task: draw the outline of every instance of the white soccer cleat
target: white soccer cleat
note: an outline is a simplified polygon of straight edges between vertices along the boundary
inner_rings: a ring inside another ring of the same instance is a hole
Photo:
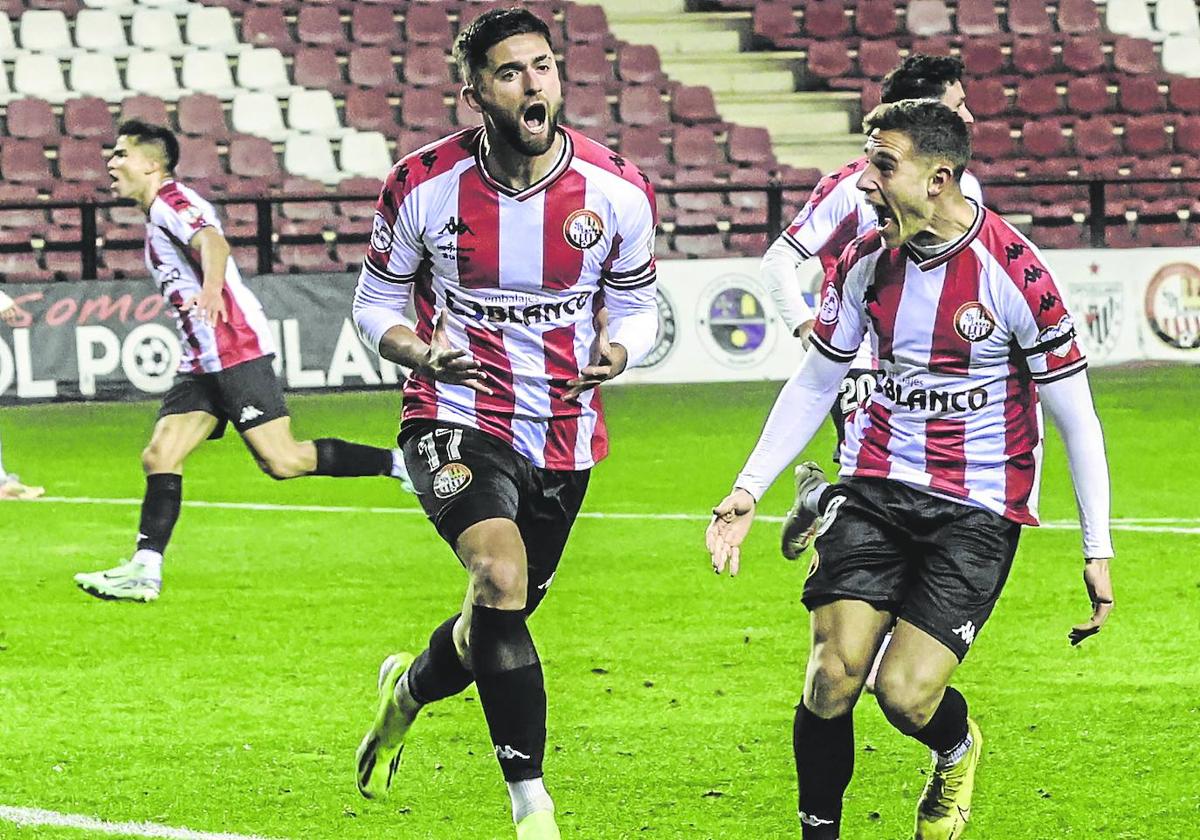
[[[45,488],[38,486],[28,486],[21,483],[17,476],[11,474],[0,480],[0,500],[28,500],[38,498],[45,494]]]
[[[142,563],[131,560],[115,568],[103,571],[76,574],[73,578],[79,587],[87,593],[101,599],[140,602],[144,603],[156,600],[161,592],[161,577],[150,576]]]
[[[816,462],[806,461],[796,466],[794,471],[795,497],[793,505],[785,518],[781,531],[781,552],[786,559],[795,560],[808,548],[816,534],[820,517],[805,506],[805,501],[812,491],[824,484],[828,484],[823,471]]]

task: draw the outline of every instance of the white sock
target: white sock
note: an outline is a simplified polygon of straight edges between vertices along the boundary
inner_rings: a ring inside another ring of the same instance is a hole
[[[819,501],[822,493],[829,487],[829,483],[825,482],[810,491],[804,501],[805,508],[814,513],[820,515]]]
[[[513,782],[506,782],[512,804],[514,824],[519,822],[536,811],[554,811],[553,802],[545,788],[543,778],[537,778],[528,780]]]
[[[955,747],[947,753],[936,753],[936,757],[938,769],[947,769],[957,764],[966,754],[974,741],[969,732],[966,737]]]
[[[416,701],[411,692],[409,685],[409,673],[407,669],[397,682],[393,694],[395,700],[403,711],[414,714],[421,709],[421,704]]]
[[[394,478],[408,478],[408,472],[405,464],[402,450],[398,447],[391,450],[393,463],[390,475]]]
[[[147,576],[157,579],[161,579],[162,575],[163,554],[149,549],[143,549],[135,552],[131,560],[131,562],[140,564],[146,572]]]

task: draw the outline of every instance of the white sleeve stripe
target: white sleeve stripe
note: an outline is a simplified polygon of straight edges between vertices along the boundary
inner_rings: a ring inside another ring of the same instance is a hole
[[[364,260],[363,264],[364,269],[376,277],[386,282],[404,284],[411,283],[417,272],[406,274],[397,274],[378,267],[369,260]]]
[[[825,356],[834,361],[841,362],[848,362],[853,360],[857,354],[857,349],[850,351],[844,351],[834,347],[824,340],[816,332],[810,333],[810,340],[814,348],[821,352]]]

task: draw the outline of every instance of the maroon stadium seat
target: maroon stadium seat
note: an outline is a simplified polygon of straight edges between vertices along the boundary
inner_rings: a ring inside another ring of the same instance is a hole
[[[52,224],[43,232],[48,243],[76,243],[80,242],[81,212],[79,208],[60,208],[49,211]],[[97,190],[98,183],[108,182],[95,180],[88,182],[59,180],[55,182],[50,191],[50,200],[59,201],[94,202],[99,198],[108,199],[111,195],[100,195]],[[78,276],[78,255],[76,254],[75,271]],[[47,268],[51,267],[47,260]],[[60,170],[62,165],[60,156]]]
[[[1083,231],[1079,225],[1072,223],[1040,224],[1036,219],[1031,229],[1030,238],[1034,244],[1042,248],[1051,249],[1065,249],[1086,247],[1086,243],[1083,239]]]
[[[264,178],[274,181],[279,179],[282,174],[277,157],[270,141],[260,137],[253,137],[246,135],[235,135],[231,140],[229,146],[229,162],[231,174],[243,178]]]
[[[1032,78],[1022,78],[1018,85],[1016,103],[1017,111],[1033,116],[1042,116],[1056,113],[1061,110],[1061,103],[1054,78],[1047,76],[1040,76]]]
[[[1200,78],[1172,77],[1169,82],[1169,92],[1168,97],[1170,106],[1172,110],[1188,113],[1200,113]]]
[[[1101,31],[1100,20],[1095,0],[1058,0],[1058,27],[1061,32],[1074,35],[1093,34]]]
[[[965,66],[965,72],[971,76],[977,78],[1008,74],[1012,71],[1009,60],[1003,50],[1004,42],[998,38],[971,38],[964,41],[961,50],[961,57]],[[974,83],[971,88],[973,98]],[[974,108],[973,100],[970,107]]]
[[[301,4],[297,19],[297,30],[298,40],[303,44],[332,46],[346,44],[347,37],[336,7]]]
[[[180,149],[180,159],[176,170],[181,179],[190,183],[197,179],[223,178],[225,174],[223,171],[215,137],[205,134],[196,137],[186,136],[179,137]]]
[[[731,172],[730,181],[731,185],[737,185],[755,189],[730,193],[729,200],[734,213],[733,221],[735,225],[758,225],[765,224],[767,220],[767,197],[764,189],[767,185],[769,176],[766,170],[754,169],[736,169]]]
[[[365,131],[380,131],[388,137],[394,137],[399,128],[395,112],[390,103],[386,91],[377,88],[355,89],[347,91],[344,110],[346,126]]]
[[[570,44],[565,52],[564,73],[567,80],[579,84],[592,84],[611,85],[614,81],[612,65],[608,58],[605,48],[600,44]]]
[[[960,34],[973,37],[998,35],[1001,31],[1000,22],[992,0],[959,0],[956,16],[956,29]]]
[[[890,38],[900,33],[900,23],[896,13],[896,5],[890,0],[857,0],[854,14],[855,29],[859,35],[865,38]]]
[[[670,168],[666,149],[659,136],[658,127],[634,126],[627,126],[620,131],[618,147],[620,152],[646,173],[659,173]]]
[[[853,65],[845,44],[839,41],[826,42],[818,41],[810,44],[808,50],[806,67],[809,75],[823,79],[830,79],[849,75],[853,69]]]
[[[1118,37],[1115,42],[1113,54],[1113,66],[1117,71],[1134,74],[1162,73],[1161,64],[1151,42],[1140,38]]]
[[[663,100],[657,88],[649,86],[622,87],[618,96],[618,113],[622,123],[633,126],[666,126],[670,121],[667,105]]]
[[[97,97],[90,96],[68,99],[63,106],[63,119],[65,133],[70,136],[92,138],[108,143],[115,141],[115,129],[112,116],[105,101]]]
[[[676,215],[676,224],[690,226],[705,226],[713,224],[718,218],[727,219],[731,218],[734,212],[727,202],[724,194],[710,191],[715,176],[711,169],[697,168],[693,169],[676,169],[673,178],[674,185],[682,187],[702,187],[706,189],[702,192],[681,192],[673,195],[674,204],[680,212]]]
[[[118,123],[125,120],[137,119],[159,125],[169,125],[168,112],[164,101],[156,97],[147,95],[137,95],[126,98],[122,101],[118,119]]]
[[[146,277],[149,273],[145,264],[144,250],[140,248],[113,248],[105,247],[101,253],[104,267],[114,276],[118,278],[139,278]]]
[[[1200,116],[1191,115],[1180,118],[1175,122],[1176,128],[1174,139],[1176,149],[1179,153],[1193,155],[1200,154]]]
[[[31,209],[13,210],[0,208],[0,229],[22,231],[22,237],[29,230],[43,230],[47,224],[47,215],[43,209]],[[0,181],[0,206],[7,202],[20,203],[35,201],[39,196],[38,188],[32,184],[17,184]]]
[[[603,6],[572,3],[564,9],[564,34],[569,41],[580,43],[593,43],[607,46],[611,36]]]
[[[952,30],[950,15],[946,5],[942,0],[912,0],[907,6],[906,23],[907,29],[913,36],[926,37],[949,34]]]
[[[705,86],[680,85],[672,91],[670,107],[670,111],[673,121],[690,125],[719,122],[720,118],[717,112],[712,90]]]
[[[107,179],[106,158],[103,146],[99,141],[79,138],[64,138],[60,143],[58,149],[58,160],[59,176],[66,181],[82,181],[92,183],[100,182]]]
[[[1053,33],[1053,28],[1047,12],[1045,0],[1009,0],[1008,7],[1008,27],[1011,32],[1018,35],[1049,35]]]
[[[350,32],[352,41],[361,45],[375,45],[390,46],[400,43],[399,33],[392,12],[394,8],[389,5],[378,5],[356,4],[351,9]],[[447,42],[442,42],[444,46]]]
[[[375,200],[381,190],[382,182],[378,179],[366,177],[355,177],[341,180],[336,187],[336,192],[343,195],[363,194],[372,198],[361,200],[346,200],[338,203],[338,210],[333,219],[335,230],[340,234],[360,234],[369,229],[374,214]],[[365,250],[364,245],[356,243],[357,255],[351,258],[351,262],[361,263]]]
[[[49,183],[52,179],[48,161],[43,152],[42,142],[35,140],[9,139],[0,149],[0,175],[4,180],[19,183]]]
[[[690,258],[705,259],[725,258],[733,255],[727,250],[722,237],[718,234],[678,234],[673,237],[673,249],[683,255]]]
[[[404,57],[403,70],[405,83],[419,87],[433,87],[450,91],[456,87],[452,77],[444,48],[428,45],[419,45],[409,48]]]
[[[451,126],[450,112],[445,104],[440,90],[429,88],[414,88],[406,91],[401,105],[401,123],[408,128],[441,129]]]
[[[350,83],[355,86],[371,88],[377,87],[389,92],[398,91],[401,87],[396,74],[396,70],[390,51],[384,47],[361,47],[350,51],[348,71]]]
[[[57,120],[49,102],[35,97],[28,97],[14,100],[8,104],[6,116],[9,136],[17,138],[47,140],[60,137],[60,133]]]
[[[1062,129],[1062,124],[1056,120],[1042,120],[1024,122],[1022,129],[1022,139],[1021,144],[1025,155],[1041,158],[1065,157],[1069,152],[1068,143]]]
[[[228,140],[230,134],[221,100],[214,95],[202,93],[195,93],[182,96],[178,102],[176,116],[180,132],[186,135],[201,137],[223,141]]]
[[[1098,116],[1076,122],[1073,132],[1076,154],[1091,158],[1101,158],[1120,152],[1120,141],[1114,132],[1113,122],[1106,116]]]
[[[836,40],[844,37],[850,33],[850,22],[844,11],[842,0],[809,0],[803,5],[804,13],[801,31],[805,38],[825,40]]]
[[[1118,81],[1118,101],[1120,110],[1132,114],[1144,114],[1160,112],[1166,109],[1163,95],[1159,91],[1157,80],[1150,76],[1119,76]]]
[[[395,157],[401,157],[434,142],[439,140],[448,134],[447,127],[436,128],[412,129],[402,129],[395,145],[396,150]]]
[[[1078,36],[1064,40],[1062,47],[1061,61],[1067,69],[1076,74],[1083,75],[1097,72],[1103,69],[1106,63],[1102,43],[1099,37],[1093,36]]]
[[[296,43],[292,36],[281,8],[277,6],[256,6],[246,10],[242,18],[242,42],[253,47],[272,47],[289,54],[295,50]]]
[[[440,3],[426,3],[412,2],[404,5],[405,17],[405,39],[410,44],[427,44],[447,46],[452,42],[451,25],[444,6]]]
[[[955,52],[956,40],[945,36],[915,37],[912,42],[911,52],[928,55],[949,56]]]
[[[41,268],[38,264],[36,255],[30,251],[22,252],[0,252],[0,274],[7,282],[44,282],[50,280],[53,276],[51,272]]]
[[[763,0],[755,5],[752,15],[752,29],[754,37],[760,42],[777,46],[785,46],[799,36],[799,25],[790,2],[786,0]]]
[[[331,226],[336,214],[334,202],[314,201],[312,202],[282,202],[279,206],[280,217],[276,231],[283,237],[309,236],[320,235],[323,230]],[[325,188],[321,182],[305,178],[289,177],[284,180],[280,190],[283,195],[310,195],[325,193]]]
[[[729,128],[727,136],[728,157],[730,161],[741,166],[751,167],[756,170],[774,165],[776,161],[769,132],[766,128],[735,125]]]
[[[1012,157],[1015,151],[1014,142],[1010,135],[1009,127],[1003,123],[993,122],[975,123],[973,128],[972,145],[973,154],[984,159],[1002,159]]]
[[[729,249],[742,256],[760,258],[767,250],[768,244],[765,233],[734,232],[729,235]]]
[[[645,84],[662,85],[665,80],[658,50],[653,45],[627,44],[623,43],[617,50],[617,71],[622,81],[632,84]]]
[[[1012,50],[1012,65],[1017,73],[1032,77],[1060,71],[1059,61],[1053,50],[1056,43],[1049,37],[1026,37],[1015,40]]]
[[[277,261],[284,271],[291,273],[329,273],[342,271],[342,264],[330,257],[328,245],[323,244],[280,244],[277,248]]]
[[[615,129],[615,121],[605,91],[602,87],[591,85],[569,85],[564,85],[564,106],[566,123],[589,135],[605,136]]]
[[[1080,116],[1085,116],[1105,112],[1111,109],[1112,101],[1107,89],[1107,81],[1101,76],[1080,76],[1069,80],[1067,86],[1067,106],[1069,111]]]
[[[968,92],[968,101],[969,107],[976,117],[984,119],[1008,114],[1010,110],[1010,102],[1004,83],[997,79],[980,79],[971,83]]]
[[[344,95],[348,87],[337,53],[330,47],[301,47],[295,53],[292,71],[292,82],[296,85],[307,88],[327,90],[336,95]]]
[[[880,79],[900,63],[900,51],[897,42],[893,40],[881,40],[867,41],[860,42],[858,60],[859,70],[863,76],[872,79]]]
[[[1123,140],[1126,153],[1141,156],[1158,156],[1170,151],[1170,137],[1166,132],[1166,120],[1163,114],[1149,114],[1131,117],[1125,122]]]
[[[718,145],[712,130],[704,126],[678,126],[673,130],[672,149],[675,164],[679,167],[705,169],[711,171],[727,164],[724,152]]]

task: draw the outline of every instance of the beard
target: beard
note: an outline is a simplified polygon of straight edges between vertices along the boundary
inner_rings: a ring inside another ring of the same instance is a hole
[[[561,114],[561,101],[556,107],[546,106],[546,130],[539,134],[532,134],[525,125],[521,116],[498,110],[485,109],[485,115],[499,137],[509,146],[524,155],[534,157],[544,154],[553,146],[559,125]]]

